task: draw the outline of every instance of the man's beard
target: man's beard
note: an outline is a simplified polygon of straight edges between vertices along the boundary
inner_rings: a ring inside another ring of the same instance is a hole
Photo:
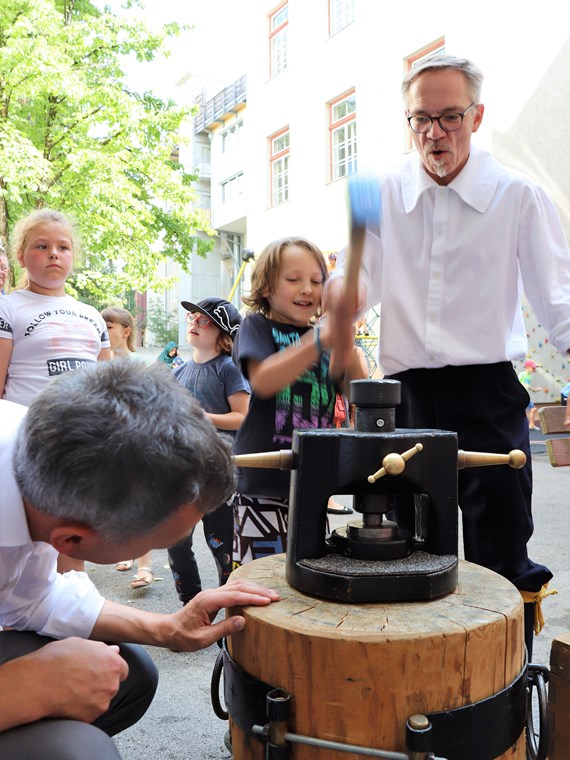
[[[443,178],[448,174],[448,170],[442,161],[432,160],[433,171],[438,177]]]
[[[435,141],[428,140],[425,146],[425,150],[427,154],[431,159],[433,171],[438,177],[443,178],[448,174],[448,170],[445,165],[444,161],[437,159],[433,154],[433,150],[449,150],[448,146]]]

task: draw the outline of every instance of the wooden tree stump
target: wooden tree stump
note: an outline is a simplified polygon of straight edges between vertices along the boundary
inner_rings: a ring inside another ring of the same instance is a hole
[[[358,604],[332,602],[305,595],[290,587],[285,578],[285,555],[278,555],[246,564],[234,572],[236,578],[258,582],[279,591],[281,600],[264,608],[250,607],[230,612],[244,614],[247,622],[245,631],[230,638],[228,647],[235,662],[251,675],[292,694],[293,707],[289,731],[325,739],[392,751],[405,751],[405,725],[409,715],[457,708],[496,694],[518,677],[524,664],[523,604],[519,592],[504,578],[480,566],[460,561],[458,590],[439,599],[421,602]],[[248,735],[232,720],[231,730],[234,760],[263,760],[265,746]],[[296,744],[292,755],[295,760],[345,760],[346,754]],[[515,744],[500,758],[521,759],[526,757],[524,730]],[[363,760],[365,755],[349,755]]]

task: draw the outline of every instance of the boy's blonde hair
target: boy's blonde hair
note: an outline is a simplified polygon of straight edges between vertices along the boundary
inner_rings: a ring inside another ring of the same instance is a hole
[[[12,240],[11,249],[13,257],[19,262],[24,249],[33,230],[38,224],[55,223],[65,226],[71,240],[74,258],[78,255],[80,247],[80,238],[76,222],[61,212],[47,208],[41,208],[32,212],[18,221],[15,226],[12,235]]]
[[[306,238],[298,237],[290,237],[274,241],[265,248],[255,263],[251,279],[251,289],[249,295],[241,298],[248,307],[250,312],[259,312],[267,316],[270,311],[270,304],[264,292],[274,293],[281,265],[281,258],[284,250],[291,246],[300,246],[306,248],[313,256],[321,268],[323,285],[329,275],[324,256],[318,247]]]
[[[101,316],[105,322],[108,322],[121,325],[124,328],[130,328],[131,332],[127,337],[127,347],[130,352],[135,352],[136,327],[134,319],[132,315],[128,310],[121,307],[108,307],[100,312]]]

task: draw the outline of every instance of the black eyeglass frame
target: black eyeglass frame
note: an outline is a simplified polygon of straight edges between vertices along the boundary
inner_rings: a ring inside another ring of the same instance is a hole
[[[474,100],[462,113],[458,112],[446,112],[438,116],[433,116],[425,114],[420,114],[408,115],[406,119],[411,130],[417,134],[427,134],[432,128],[434,121],[436,121],[442,130],[447,133],[457,131],[461,128],[465,115],[473,106],[477,105]],[[460,117],[460,121],[457,127],[450,129],[441,123],[441,118],[452,115]],[[419,117],[429,120],[429,125],[427,129],[418,131],[412,125],[412,120]]]

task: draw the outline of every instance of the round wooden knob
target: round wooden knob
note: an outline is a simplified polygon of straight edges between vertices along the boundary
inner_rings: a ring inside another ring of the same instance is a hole
[[[387,474],[396,475],[401,474],[404,470],[406,465],[406,461],[419,452],[423,450],[423,444],[417,443],[415,446],[401,454],[393,453],[387,454],[382,461],[382,466],[377,472],[367,477],[368,483],[373,483],[380,478]]]
[[[525,466],[527,459],[525,453],[521,450],[516,449],[509,452],[509,464],[512,468],[519,469]]]
[[[401,454],[394,453],[390,453],[384,457],[382,464],[387,473],[391,475],[397,475],[402,473],[405,468],[405,461]]]

